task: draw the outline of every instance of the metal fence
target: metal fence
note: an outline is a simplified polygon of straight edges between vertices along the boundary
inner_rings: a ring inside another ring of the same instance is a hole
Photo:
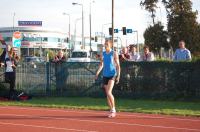
[[[200,62],[176,62],[178,63],[170,62],[153,62],[149,63],[145,62],[136,63],[132,62],[127,62],[122,64],[121,65],[122,69],[122,73],[120,83],[116,88],[116,94],[120,96],[131,97],[153,98],[186,99],[184,98],[193,99],[200,99]]]
[[[121,77],[119,85],[115,85],[113,93],[118,97],[147,98],[168,98],[172,99],[189,98],[200,99],[200,62],[181,62],[177,63],[167,62],[138,62],[125,62],[121,64]],[[16,89],[24,91],[33,95],[37,95],[58,96],[89,96],[100,97],[104,95],[104,91],[102,89],[102,76],[100,76],[98,80],[95,80],[95,74],[98,67],[99,63],[67,63],[59,63],[57,64],[53,63],[35,64],[23,63],[19,64],[17,70],[16,85]],[[3,74],[4,69],[0,69],[0,74]],[[1,82],[5,79],[1,76]]]
[[[56,95],[75,96],[91,96],[91,94],[93,94],[99,91],[100,92],[102,92],[100,88],[101,87],[100,80],[95,81],[95,74],[98,67],[99,63],[76,63],[70,62],[68,63],[60,63],[54,64],[56,63],[50,63],[49,68],[50,66],[49,73],[50,83],[49,87],[50,95]]]
[[[38,95],[46,95],[46,65],[45,63],[41,64],[22,63],[21,63],[19,63],[16,70],[16,88],[14,88],[18,91],[23,91],[27,93]],[[1,68],[0,71],[0,75],[1,88],[4,89],[8,89],[9,85],[6,83],[5,82],[5,75],[4,77],[5,68]]]

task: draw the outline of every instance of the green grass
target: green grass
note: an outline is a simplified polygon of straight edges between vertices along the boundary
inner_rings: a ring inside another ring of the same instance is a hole
[[[148,100],[143,100],[123,99],[116,99],[116,103],[117,109],[118,111],[129,112],[143,113],[160,114],[172,115],[191,116],[196,116],[200,117],[200,103],[198,102],[188,102],[168,101]],[[101,98],[93,98],[73,97],[66,98],[62,97],[44,97],[36,98],[36,97],[31,100],[27,101],[11,102],[0,102],[0,106],[23,106],[38,107],[59,108],[78,109],[99,110],[108,110],[107,103],[106,105],[106,100]]]

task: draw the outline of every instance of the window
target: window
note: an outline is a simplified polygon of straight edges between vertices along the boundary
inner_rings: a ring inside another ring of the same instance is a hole
[[[73,52],[72,54],[72,58],[86,58],[87,56],[87,52]]]
[[[58,38],[49,37],[48,40],[48,42],[61,42],[62,39]]]
[[[45,36],[43,39],[44,42],[47,42],[48,40],[47,36],[46,38]]]
[[[27,41],[31,42],[36,41],[36,38],[30,37],[24,37],[23,36],[22,41]]]

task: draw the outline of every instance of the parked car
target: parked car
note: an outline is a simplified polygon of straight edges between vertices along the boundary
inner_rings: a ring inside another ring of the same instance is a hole
[[[42,57],[32,56],[26,56],[25,58],[24,56],[24,61],[29,63],[33,63],[31,62],[35,63],[39,63],[44,62],[44,59],[40,58]]]
[[[91,62],[90,54],[89,51],[85,50],[74,50],[72,53],[70,58],[68,58],[67,62]]]

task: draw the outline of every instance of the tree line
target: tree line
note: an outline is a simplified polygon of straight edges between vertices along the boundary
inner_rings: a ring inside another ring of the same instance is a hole
[[[144,34],[145,44],[149,46],[155,53],[159,53],[159,52],[161,48],[162,47],[166,49],[171,49],[175,50],[178,46],[178,42],[183,39],[186,43],[187,48],[191,50],[192,54],[195,56],[200,56],[200,23],[197,22],[197,19],[198,11],[193,11],[192,8],[192,1],[190,0],[143,0],[139,4],[147,11],[151,14],[152,21],[152,25],[151,25],[145,30]],[[167,13],[167,30],[164,30],[164,26],[161,22],[157,22],[155,21],[156,13],[157,6],[160,1],[164,6]]]

